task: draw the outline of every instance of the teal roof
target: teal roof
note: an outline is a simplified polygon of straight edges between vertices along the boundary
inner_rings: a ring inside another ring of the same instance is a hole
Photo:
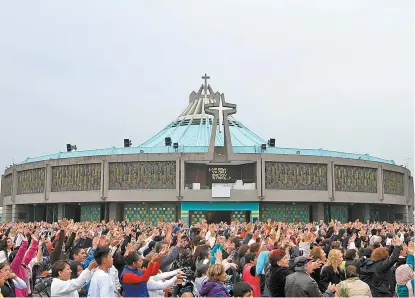
[[[57,159],[98,156],[147,153],[170,153],[175,152],[172,146],[165,146],[165,138],[170,136],[172,143],[179,143],[178,152],[185,153],[201,153],[208,152],[212,128],[212,116],[205,114],[204,109],[206,104],[214,103],[218,93],[214,93],[210,86],[203,88],[203,84],[198,93],[192,92],[190,96],[189,105],[178,118],[163,129],[147,141],[136,147],[124,148],[111,148],[81,151],[63,152],[31,158],[27,158],[21,163],[26,163]],[[261,145],[268,142],[255,134],[232,116],[228,116],[228,120],[233,150],[236,153],[261,153]],[[392,160],[387,160],[374,157],[367,154],[357,154],[317,149],[282,148],[276,147],[267,147],[266,153],[271,154],[335,157],[350,159],[357,159],[392,164],[396,163]],[[216,146],[224,146],[224,132],[219,130],[218,124],[215,142]]]
[[[212,118],[209,116],[205,116],[201,119],[188,120],[188,119],[174,121],[146,142],[140,145],[140,147],[160,147],[164,146],[166,137],[170,137],[173,143],[177,143],[182,146],[187,147],[209,147],[212,128]],[[230,116],[228,122],[233,146],[246,146],[250,147],[255,146],[259,146],[267,142],[251,131],[241,123]],[[219,125],[217,125],[217,130],[215,142],[215,146],[224,146],[224,132],[219,132]]]
[[[28,163],[48,160],[69,158],[82,157],[101,156],[123,154],[155,153],[170,153],[174,152],[173,148],[164,146],[148,147],[139,147],[123,148],[113,148],[91,150],[67,152],[61,152],[53,154],[36,157],[28,157],[21,163]],[[374,157],[368,154],[361,154],[347,153],[335,151],[331,151],[322,149],[311,149],[268,147],[266,153],[272,154],[295,155],[299,152],[298,155],[309,156],[334,157],[350,159],[357,159],[391,164],[395,165],[395,161]],[[199,153],[208,152],[208,146],[186,146],[180,145],[178,151],[182,153]],[[236,153],[261,153],[261,146],[233,146],[233,151]]]
[[[26,163],[57,159],[98,156],[147,153],[170,153],[175,152],[173,147],[164,146],[165,137],[171,137],[173,143],[177,142],[179,145],[178,152],[185,153],[201,153],[208,152],[212,125],[211,119],[203,119],[198,123],[190,123],[185,120],[179,121],[177,120],[171,123],[157,134],[147,141],[139,146],[127,148],[118,148],[114,147],[105,149],[100,149],[80,151],[62,152],[43,156],[26,158],[22,163]],[[233,152],[238,153],[261,153],[261,144],[268,143],[258,136],[238,121],[233,118],[229,121],[229,125],[233,148]],[[275,147],[267,147],[266,154],[297,155],[331,157],[371,161],[392,164],[396,163],[392,160],[388,160],[375,157],[368,154],[360,154],[348,153],[318,149],[285,148]],[[220,146],[224,146],[224,133],[218,130],[216,136],[215,145]]]

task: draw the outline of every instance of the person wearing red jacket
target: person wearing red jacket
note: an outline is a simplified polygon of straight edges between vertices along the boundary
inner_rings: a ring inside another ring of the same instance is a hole
[[[157,254],[153,256],[151,260],[146,269],[142,268],[143,262],[142,256],[136,252],[131,252],[124,258],[127,264],[121,274],[121,284],[123,285],[124,293],[124,297],[149,297],[148,289],[147,288],[147,283],[151,276],[158,274],[160,266],[160,261],[163,254]]]

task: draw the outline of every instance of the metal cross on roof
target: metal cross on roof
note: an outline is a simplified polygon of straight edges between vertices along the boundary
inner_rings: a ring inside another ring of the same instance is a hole
[[[205,95],[207,94],[208,84],[207,85],[207,80],[210,79],[210,76],[207,76],[206,72],[204,76],[202,76],[202,78],[204,81],[204,87]]]

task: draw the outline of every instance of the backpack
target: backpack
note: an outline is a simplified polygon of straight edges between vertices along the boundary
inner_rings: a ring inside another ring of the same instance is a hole
[[[36,279],[34,287],[34,292],[38,294],[41,297],[51,297],[51,286],[53,279],[53,277],[49,276],[44,277],[40,276]]]

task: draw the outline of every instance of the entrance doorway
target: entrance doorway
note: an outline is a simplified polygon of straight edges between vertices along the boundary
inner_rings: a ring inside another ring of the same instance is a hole
[[[207,214],[207,220],[208,224],[214,223],[218,223],[223,222],[229,224],[231,223],[231,211],[208,211]]]

